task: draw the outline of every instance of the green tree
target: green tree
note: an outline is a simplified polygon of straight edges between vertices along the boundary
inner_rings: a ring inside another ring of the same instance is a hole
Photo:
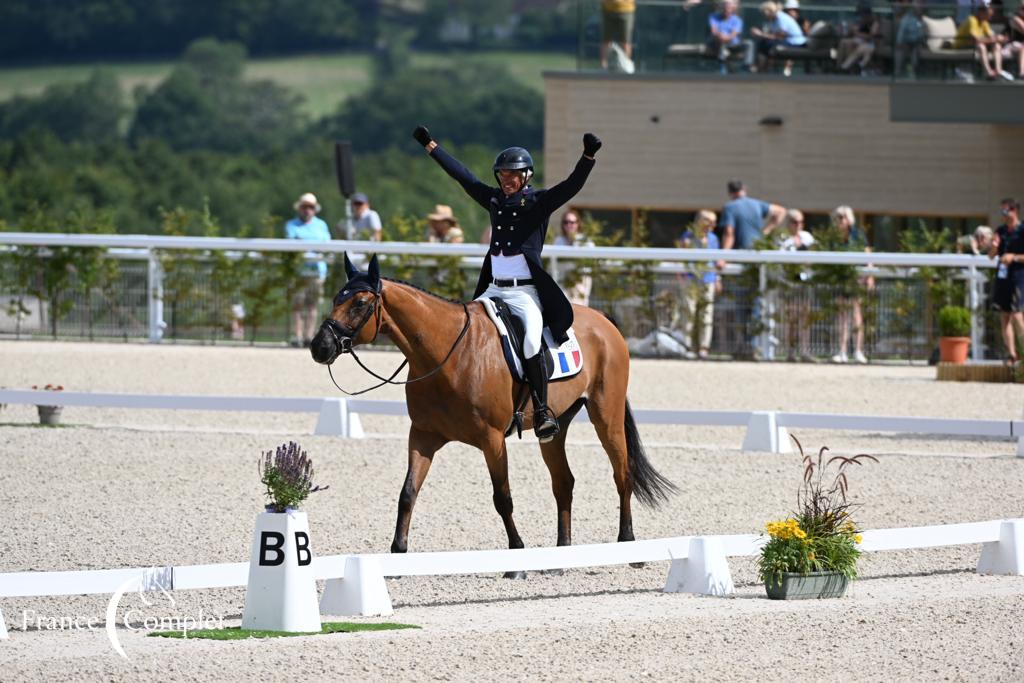
[[[109,141],[119,137],[119,124],[125,112],[119,83],[110,71],[96,70],[86,81],[79,83],[61,83],[47,87],[42,94],[36,97],[18,97],[0,104],[0,138],[12,139],[35,127],[47,129],[64,141]]]

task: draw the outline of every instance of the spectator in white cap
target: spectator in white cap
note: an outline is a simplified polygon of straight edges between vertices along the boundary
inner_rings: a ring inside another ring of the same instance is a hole
[[[326,262],[312,254],[307,254],[313,258],[307,259],[301,267],[298,286],[292,300],[294,335],[291,345],[297,347],[308,346],[316,331],[319,315],[319,308],[323,293],[323,286],[327,273]],[[315,241],[331,241],[331,236],[327,224],[317,216],[322,208],[313,193],[303,193],[293,205],[298,215],[285,224],[286,238]]]

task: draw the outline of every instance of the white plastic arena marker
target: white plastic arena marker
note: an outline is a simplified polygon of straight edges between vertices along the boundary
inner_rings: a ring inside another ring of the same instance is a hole
[[[1000,534],[998,542],[989,542],[984,544],[977,568],[978,574],[1013,575],[1024,575],[1024,519],[1004,520],[1000,526]]]
[[[343,398],[328,398],[323,400],[314,433],[316,435],[327,435],[349,437],[350,431],[349,414],[347,400]]]
[[[664,591],[668,593],[681,592],[717,596],[724,596],[734,592],[734,586],[721,540],[715,537],[696,537],[690,540],[688,557],[672,560]]]
[[[743,451],[755,451],[775,453],[791,453],[789,434],[785,427],[779,427],[776,412],[755,411],[751,413],[748,423],[747,430],[742,447]]]
[[[373,557],[359,556],[351,556],[346,559],[344,578],[327,580],[320,605],[321,614],[339,616],[387,616],[393,614],[393,608],[379,561]]]
[[[258,516],[253,538],[245,605],[241,628],[297,632],[320,632],[321,626],[307,515],[303,512],[290,510],[284,513],[263,512]]]
[[[8,632],[3,618],[2,611],[0,611],[0,640],[5,640],[9,638]]]

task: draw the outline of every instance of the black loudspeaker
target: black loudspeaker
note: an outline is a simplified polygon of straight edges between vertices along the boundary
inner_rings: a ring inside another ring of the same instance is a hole
[[[335,165],[336,175],[340,192],[347,200],[355,191],[355,179],[352,146],[350,141],[340,141],[335,143]]]

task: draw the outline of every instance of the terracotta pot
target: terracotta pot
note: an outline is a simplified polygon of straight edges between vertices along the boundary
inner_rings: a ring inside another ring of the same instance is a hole
[[[956,364],[963,364],[966,362],[970,345],[970,337],[939,337],[940,362],[944,362]]]

